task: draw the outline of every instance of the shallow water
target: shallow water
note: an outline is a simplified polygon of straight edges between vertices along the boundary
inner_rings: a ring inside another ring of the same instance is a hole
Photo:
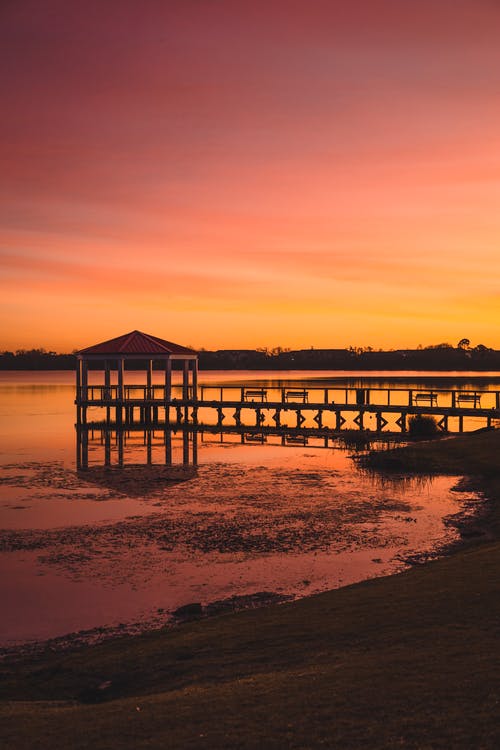
[[[403,569],[411,557],[431,555],[457,538],[457,530],[444,519],[475,507],[472,494],[453,491],[458,478],[378,480],[358,470],[349,450],[339,441],[324,449],[320,440],[310,440],[308,445],[282,445],[278,437],[269,437],[264,444],[242,444],[236,436],[205,435],[198,441],[198,467],[162,466],[162,446],[153,446],[153,466],[144,466],[144,446],[133,441],[125,447],[126,469],[100,467],[102,447],[97,439],[90,449],[95,461],[89,472],[77,473],[75,466],[73,373],[0,373],[0,550],[2,615],[0,625],[0,644],[5,646],[60,636],[73,631],[122,626],[140,622],[144,626],[161,626],[178,606],[193,602],[204,604],[249,595],[249,602],[262,600],[257,594],[297,597]],[[202,382],[267,381],[269,374],[260,373],[202,374]],[[174,462],[182,462],[182,434],[173,435]],[[293,374],[297,378],[328,377],[326,373]],[[273,383],[280,379],[280,373],[272,373]]]

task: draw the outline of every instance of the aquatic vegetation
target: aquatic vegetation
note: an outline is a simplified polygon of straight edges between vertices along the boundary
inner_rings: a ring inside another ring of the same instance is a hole
[[[409,433],[411,437],[431,437],[437,435],[440,431],[436,419],[430,415],[425,415],[417,414],[419,415],[414,415],[409,418],[408,425]]]

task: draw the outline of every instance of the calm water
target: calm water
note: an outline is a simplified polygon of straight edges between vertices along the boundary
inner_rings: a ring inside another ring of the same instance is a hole
[[[76,473],[75,454],[73,373],[42,373],[0,373],[0,455],[1,601],[0,644],[4,646],[98,628],[162,625],[176,607],[193,602],[208,604],[233,597],[259,598],[260,591],[277,596],[302,596],[404,568],[406,559],[421,553],[431,554],[454,539],[457,531],[443,520],[475,505],[470,494],[453,491],[457,478],[437,478],[430,481],[373,479],[360,472],[350,457],[353,452],[337,442],[325,449],[319,440],[302,445],[269,437],[266,443],[242,443],[238,436],[205,435],[198,440],[198,467],[162,467],[162,447],[153,443],[153,466],[144,466],[144,446],[139,436],[127,442],[125,471],[99,469],[103,449],[98,437],[90,447],[95,469],[86,473]],[[354,384],[437,386],[433,375],[373,374],[367,379],[358,373],[236,373],[202,373],[202,384],[258,381],[271,387],[292,380]],[[487,390],[500,388],[499,374],[463,375],[449,374],[440,383]],[[183,436],[173,435],[174,462],[181,463]],[[127,373],[126,382],[142,383],[142,375]]]

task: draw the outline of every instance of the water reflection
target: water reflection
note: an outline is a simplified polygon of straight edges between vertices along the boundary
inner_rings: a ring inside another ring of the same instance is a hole
[[[177,430],[165,424],[162,429],[127,426],[123,427],[113,426],[96,428],[88,425],[76,425],[76,463],[78,472],[87,472],[97,466],[111,467],[130,470],[131,465],[142,466],[163,465],[169,467],[176,465],[197,467],[198,461],[198,430],[179,427]]]
[[[402,488],[391,484],[380,485],[353,466],[352,454],[393,441],[393,437],[359,431],[339,435],[327,430],[265,427],[183,429],[183,425],[151,430],[81,428],[75,436],[81,464],[75,472],[74,391],[69,383],[62,388],[0,387],[0,437],[3,449],[0,476],[0,519],[2,530],[0,600],[10,602],[0,621],[0,645],[36,638],[47,638],[78,630],[107,627],[145,628],[163,625],[175,608],[197,601],[208,609],[211,603],[255,596],[260,592],[299,597],[401,569],[416,555],[431,555],[455,538],[457,533],[443,520],[464,509],[468,494],[451,492],[458,479],[440,476],[421,488],[413,479]]]
[[[152,426],[128,426],[76,424],[76,459],[78,472],[86,472],[100,466],[124,469],[134,466],[173,466],[194,467],[198,466],[198,450],[200,445],[207,446],[211,444],[269,445],[287,447],[335,448],[341,446],[357,453],[364,453],[375,444],[374,437],[364,433],[340,435],[316,429],[291,429],[287,427],[215,426],[205,425],[196,427],[191,424]],[[393,439],[385,441],[377,440],[377,445],[392,445]]]
[[[77,472],[79,477],[84,481],[95,485],[101,488],[133,498],[147,498],[166,488],[191,480],[197,476],[197,467],[192,465],[166,466],[130,464],[123,466],[92,466]]]

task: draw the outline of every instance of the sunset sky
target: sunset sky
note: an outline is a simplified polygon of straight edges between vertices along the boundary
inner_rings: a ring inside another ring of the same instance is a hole
[[[461,339],[500,348],[500,2],[496,0],[209,0],[2,0],[0,7],[1,134],[0,199],[1,308],[0,349],[39,347],[68,352],[137,328],[188,346],[214,348],[371,346],[397,349]]]

